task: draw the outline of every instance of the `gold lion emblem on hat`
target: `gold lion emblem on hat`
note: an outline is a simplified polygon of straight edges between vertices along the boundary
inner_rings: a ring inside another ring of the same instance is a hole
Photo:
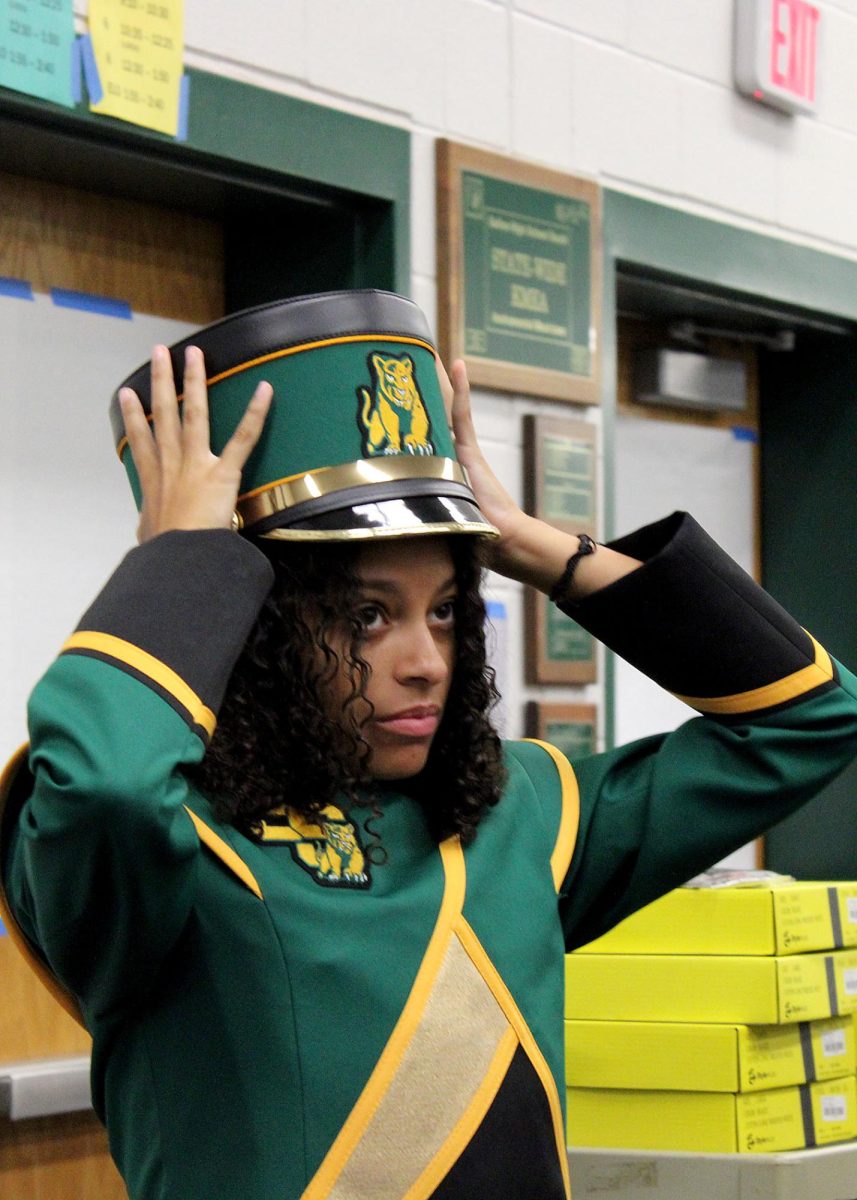
[[[430,420],[415,380],[413,359],[407,354],[389,356],[374,352],[368,359],[374,378],[372,391],[363,386],[357,389],[361,404],[360,421],[363,432],[363,452],[366,457],[406,454],[419,455],[433,455],[435,450],[430,438]]]

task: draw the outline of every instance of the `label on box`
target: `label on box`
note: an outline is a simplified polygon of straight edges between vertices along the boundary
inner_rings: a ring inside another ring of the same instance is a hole
[[[783,888],[772,890],[773,907],[776,915],[777,949],[787,953],[794,953],[834,945],[829,899],[825,889],[805,889]]]
[[[779,1019],[788,1022],[794,1022],[827,1016],[830,1012],[830,1000],[824,955],[796,955],[791,958],[779,959],[780,1005]]]
[[[841,1094],[829,1094],[821,1096],[821,1112],[823,1121],[836,1122],[841,1122],[847,1119],[847,1106],[846,1097]]]
[[[806,1062],[801,1040],[802,1029],[806,1028],[809,1037],[809,1027],[791,1025],[745,1026],[741,1031],[741,1057],[742,1079],[739,1091],[750,1091],[795,1085],[806,1081]]]
[[[737,1098],[738,1149],[748,1152],[771,1152],[799,1148],[805,1143],[800,1103],[800,1093],[797,1087],[758,1093],[751,1096]]]
[[[846,1041],[846,1037],[844,1029],[838,1029],[821,1035],[821,1042],[822,1050],[825,1057],[841,1056],[845,1054],[847,1049]]]
[[[855,1118],[855,1080],[852,1074],[827,1083],[811,1085],[812,1108],[816,1143],[822,1145],[853,1138],[857,1129]]]
[[[857,995],[857,968],[849,968],[842,971],[843,988],[846,995],[852,996]]]
[[[847,919],[849,923],[857,923],[857,897],[849,896],[846,899],[846,903]]]

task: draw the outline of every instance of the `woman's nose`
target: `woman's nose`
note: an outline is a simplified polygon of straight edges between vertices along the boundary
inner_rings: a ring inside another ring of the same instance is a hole
[[[420,627],[404,630],[399,665],[399,674],[401,679],[422,679],[431,683],[442,682],[447,676],[451,663],[451,651],[447,647],[448,638],[438,638],[433,630],[426,625]]]

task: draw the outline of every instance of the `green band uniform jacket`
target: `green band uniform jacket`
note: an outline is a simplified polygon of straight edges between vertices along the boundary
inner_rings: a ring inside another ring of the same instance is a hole
[[[251,544],[225,531],[167,533],[130,552],[33,693],[30,706],[31,746],[6,771],[2,851],[5,917],[24,951],[93,1035],[92,1094],[132,1200],[473,1200],[556,1200],[570,1194],[564,1150],[563,955],[750,839],[809,799],[857,753],[857,690],[854,679],[732,562],[689,517],[678,514],[613,544],[645,565],[568,611],[599,638],[702,713],[672,733],[568,764],[559,752],[535,742],[507,743],[508,786],[500,803],[485,815],[473,845],[431,842],[418,803],[384,785],[379,828],[389,861],[367,863],[359,818],[332,804],[311,824],[284,807],[270,814],[255,840],[220,822],[183,773],[205,753],[228,677],[271,583],[268,562]]]

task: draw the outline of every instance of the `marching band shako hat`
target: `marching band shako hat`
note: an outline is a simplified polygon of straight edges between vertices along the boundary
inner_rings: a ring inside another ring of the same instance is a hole
[[[247,535],[290,540],[341,540],[439,533],[466,533],[492,537],[498,534],[478,508],[464,470],[457,461],[435,367],[435,351],[424,314],[410,299],[384,291],[362,290],[318,294],[280,301],[236,313],[171,346],[174,375],[180,387],[186,346],[195,345],[203,351],[207,372],[212,451],[219,454],[236,427],[258,382],[268,380],[274,388],[274,400],[261,437],[245,467],[236,508],[238,525]],[[109,411],[117,446],[139,508],[140,485],[123,426],[116,389]],[[134,389],[151,421],[149,363],[138,368],[122,385]]]

